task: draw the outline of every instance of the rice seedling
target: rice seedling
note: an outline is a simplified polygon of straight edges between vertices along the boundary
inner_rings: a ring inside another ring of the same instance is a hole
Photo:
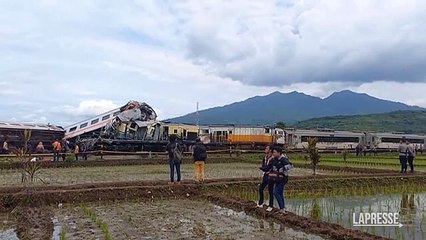
[[[110,240],[112,239],[108,229],[108,226],[106,222],[100,218],[98,216],[94,210],[83,204],[81,204],[80,207],[86,216],[90,218],[92,222],[96,223],[101,230],[104,235],[105,240]]]
[[[63,226],[60,231],[59,238],[60,236],[60,240],[66,240],[66,230]]]

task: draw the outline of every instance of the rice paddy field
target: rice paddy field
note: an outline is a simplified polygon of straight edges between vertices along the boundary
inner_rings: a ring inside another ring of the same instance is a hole
[[[289,154],[290,160],[295,164],[284,192],[288,214],[277,212],[276,200],[273,212],[267,212],[266,207],[257,208],[255,203],[258,198],[258,185],[262,175],[259,169],[261,154],[230,155],[210,155],[205,168],[206,181],[200,185],[193,181],[193,167],[190,160],[186,159],[181,167],[183,180],[181,184],[168,185],[169,167],[166,160],[158,156],[147,159],[127,157],[92,157],[85,162],[44,163],[34,176],[34,181],[22,183],[22,169],[13,165],[2,164],[0,172],[0,239],[426,239],[426,155],[418,155],[415,161],[415,173],[399,174],[399,161],[395,154],[385,153],[378,156],[359,156],[349,155],[345,162],[341,153],[331,154],[322,154],[315,176],[302,154]],[[367,212],[398,213],[401,226],[354,226],[353,215]],[[270,198],[265,189],[265,198]]]

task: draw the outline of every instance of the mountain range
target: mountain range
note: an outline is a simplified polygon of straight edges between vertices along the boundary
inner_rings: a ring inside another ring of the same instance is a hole
[[[215,107],[199,111],[199,124],[253,124],[258,125],[273,124],[277,122],[294,123],[309,119],[330,116],[337,116],[384,113],[403,110],[417,111],[426,109],[416,106],[410,106],[402,103],[385,100],[373,97],[364,93],[356,93],[345,89],[344,91],[336,92],[323,99],[295,91],[288,93],[274,92],[265,96],[258,96],[252,97],[240,102],[236,102],[225,106]],[[186,115],[166,120],[171,122],[195,124],[196,120],[196,113],[194,112]]]

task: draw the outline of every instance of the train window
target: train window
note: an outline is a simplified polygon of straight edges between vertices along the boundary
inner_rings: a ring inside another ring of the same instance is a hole
[[[401,139],[402,138],[390,138],[382,137],[381,141],[383,142],[381,143],[399,143]]]
[[[102,121],[110,118],[110,115],[106,115],[102,117]]]
[[[76,130],[77,129],[76,125],[75,127],[70,128],[69,132],[72,132]]]
[[[332,137],[324,136],[302,136],[301,138],[302,142],[307,142],[309,137],[316,138],[317,138],[318,142],[359,142],[359,138],[357,137],[338,137],[330,136]]]
[[[267,134],[271,133],[270,132],[270,129],[267,129],[266,127],[265,132]]]
[[[83,128],[87,126],[89,124],[87,122],[82,124],[81,123],[80,128]]]
[[[177,129],[174,129],[173,132],[176,133],[178,132]]]
[[[414,144],[423,144],[424,143],[424,139],[407,139],[408,142]]]
[[[232,134],[233,133],[231,129],[229,132],[229,134]]]
[[[115,112],[113,113],[113,117],[114,117],[120,114],[120,111]]]
[[[95,124],[99,122],[99,119],[95,119],[91,121],[91,125]]]

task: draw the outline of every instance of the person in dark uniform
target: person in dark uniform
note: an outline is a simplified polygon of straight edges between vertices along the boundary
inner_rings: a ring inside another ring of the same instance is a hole
[[[401,167],[401,169],[400,173],[406,172],[407,168],[407,149],[406,140],[404,136],[400,141],[400,144],[398,148],[399,159]]]
[[[176,159],[174,151],[177,151],[181,152],[182,150],[180,145],[178,144],[176,135],[172,134],[169,138],[169,142],[166,147],[166,149],[168,153],[169,160],[170,174],[170,180],[169,184],[171,184],[175,183],[174,178],[174,173],[176,169],[177,180],[178,185],[179,184],[181,180],[181,176],[180,165],[181,163],[179,159]]]

